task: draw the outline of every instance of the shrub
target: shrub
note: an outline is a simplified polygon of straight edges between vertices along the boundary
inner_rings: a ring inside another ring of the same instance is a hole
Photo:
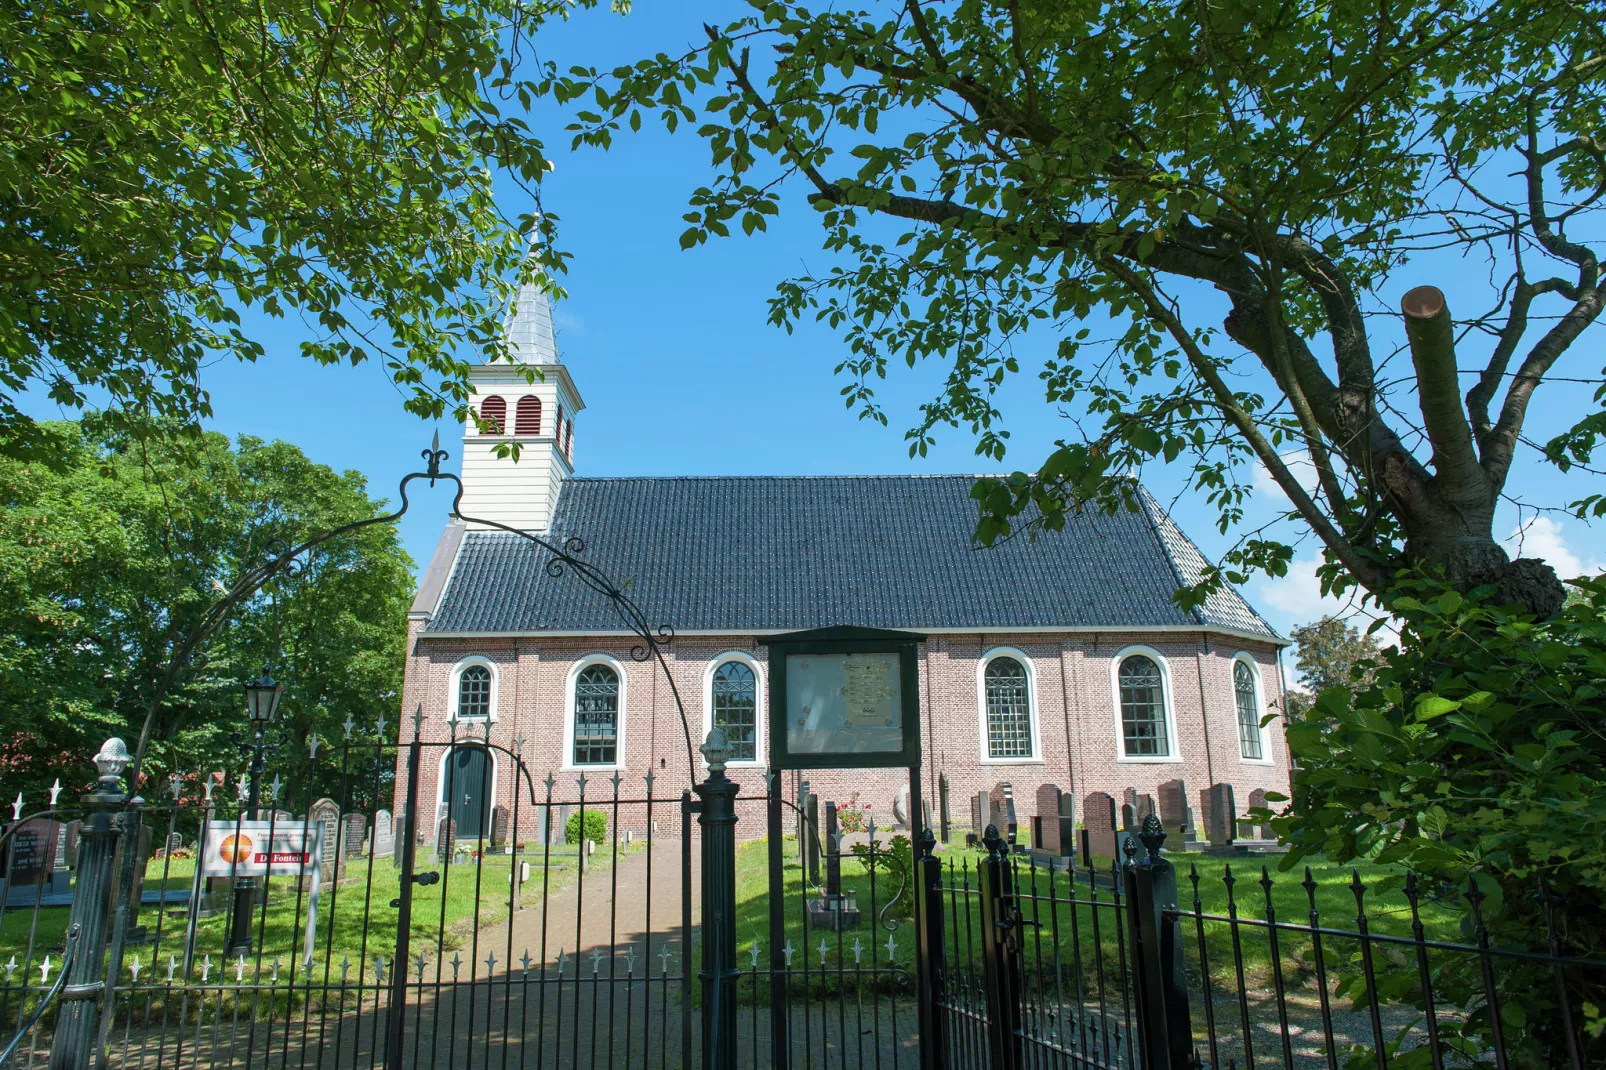
[[[1578,593],[1556,618],[1543,622],[1491,603],[1482,588],[1465,595],[1435,582],[1409,578],[1387,604],[1401,624],[1401,643],[1388,649],[1372,683],[1324,690],[1304,720],[1287,728],[1290,749],[1300,764],[1290,807],[1271,824],[1292,849],[1281,864],[1287,870],[1315,852],[1341,863],[1360,858],[1403,865],[1465,912],[1463,931],[1469,943],[1476,932],[1470,904],[1463,894],[1473,880],[1492,943],[1543,952],[1549,939],[1540,882],[1559,902],[1557,938],[1563,954],[1591,954],[1606,941],[1606,608],[1606,579],[1574,581]],[[1541,964],[1504,963],[1496,972],[1503,1023],[1515,1066],[1564,1065],[1567,1059],[1553,973]],[[1463,1008],[1466,1015],[1440,1027],[1460,1033],[1472,1050],[1486,1049],[1491,1029],[1476,957],[1449,954],[1435,959],[1434,994]],[[1574,1014],[1582,1010],[1588,1065],[1606,1065],[1599,1010],[1606,1002],[1600,979],[1577,971]],[[1378,997],[1423,1000],[1412,970],[1380,975]],[[1363,1006],[1371,993],[1347,992]]]
[[[581,825],[582,811],[577,811],[570,815],[566,823],[564,835],[566,844],[578,844],[582,838],[601,844],[607,836],[607,817],[600,809],[583,810],[584,824],[583,834]]]

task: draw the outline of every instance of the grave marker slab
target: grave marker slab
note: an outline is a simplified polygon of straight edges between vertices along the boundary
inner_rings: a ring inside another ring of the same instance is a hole
[[[378,809],[374,817],[370,855],[374,859],[394,854],[395,840],[394,825],[390,811],[383,809]]]
[[[321,825],[322,843],[322,866],[321,881],[328,882],[335,880],[338,848],[340,841],[338,830],[340,818],[340,808],[333,800],[326,797],[318,800],[309,808],[307,819],[309,827],[313,825]]]
[[[1084,829],[1090,854],[1097,857],[1112,858],[1118,855],[1116,804],[1114,797],[1104,792],[1092,792],[1084,798]]]
[[[1018,826],[1012,786],[1010,782],[998,782],[988,796],[992,813],[992,822],[998,824],[1000,833],[1011,846],[1015,845],[1018,839]]]
[[[1188,801],[1187,788],[1184,780],[1174,779],[1159,784],[1159,819],[1169,834],[1180,834],[1183,843],[1193,843],[1196,838],[1193,817]]]
[[[1210,786],[1203,795],[1203,806],[1207,836],[1211,847],[1231,847],[1237,837],[1235,800],[1232,785],[1228,783],[1218,783]]]

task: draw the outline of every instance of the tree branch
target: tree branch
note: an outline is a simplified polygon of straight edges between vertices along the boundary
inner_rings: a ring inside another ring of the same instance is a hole
[[[1492,501],[1494,492],[1478,459],[1471,431],[1461,404],[1452,319],[1443,293],[1434,286],[1419,286],[1407,292],[1401,302],[1405,330],[1417,379],[1417,392],[1425,431],[1432,449],[1432,462],[1436,475],[1436,484],[1454,501],[1482,506]]]

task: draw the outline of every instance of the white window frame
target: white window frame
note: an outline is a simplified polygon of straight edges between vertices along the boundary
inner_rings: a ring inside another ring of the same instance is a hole
[[[442,818],[449,815],[449,809],[443,814],[446,807],[445,788],[447,781],[447,765],[456,749],[475,747],[483,750],[488,754],[491,767],[488,789],[489,795],[486,805],[486,819],[487,827],[482,838],[488,840],[490,836],[490,825],[494,818],[494,811],[498,803],[498,793],[499,761],[496,749],[490,746],[486,740],[465,737],[444,749],[437,766],[437,782],[435,814],[427,833],[430,843],[437,843],[439,824]],[[464,723],[481,723],[476,720]]]
[[[733,649],[719,653],[710,660],[703,673],[703,739],[713,727],[713,682],[715,673],[722,665],[732,662],[740,662],[753,670],[755,681],[755,759],[751,761],[732,761],[727,764],[732,768],[762,768],[767,766],[766,698],[767,688],[763,664],[746,651]],[[705,760],[702,768],[708,768]]]
[[[448,720],[466,724],[495,723],[499,720],[498,698],[499,694],[499,672],[496,663],[488,657],[481,655],[471,655],[463,658],[455,664],[449,677]],[[482,666],[490,672],[490,690],[488,716],[483,719],[478,717],[460,718],[459,711],[461,675],[470,666]]]
[[[1034,664],[1031,658],[1018,648],[1000,646],[988,649],[978,661],[976,673],[978,730],[978,759],[982,765],[999,766],[1046,765],[1040,742],[1040,716]],[[1012,757],[996,758],[989,756],[986,699],[986,671],[991,662],[1000,657],[1009,657],[1021,664],[1026,674],[1027,702],[1030,738],[1032,753],[1030,757]]]
[[[565,771],[617,771],[626,769],[628,676],[623,665],[615,658],[605,653],[593,653],[577,660],[570,666],[565,685],[565,708],[562,762],[561,769]],[[576,765],[573,760],[574,734],[576,707],[575,684],[580,673],[592,665],[605,665],[616,673],[619,683],[616,758],[613,763],[605,763]]]
[[[1246,651],[1238,651],[1232,658],[1232,667],[1241,661],[1248,665],[1254,690],[1256,707],[1259,714],[1259,728],[1262,758],[1257,759],[1245,757],[1243,753],[1242,740],[1238,739],[1237,751],[1241,763],[1258,766],[1271,766],[1276,764],[1271,747],[1271,736],[1264,718],[1270,710],[1267,703],[1260,668],[1253,655]],[[1239,716],[1237,706],[1236,680],[1232,678],[1234,725],[1237,730]]]
[[[1177,733],[1174,706],[1172,679],[1167,659],[1157,650],[1146,645],[1130,645],[1118,651],[1112,658],[1110,664],[1110,678],[1116,757],[1116,761],[1125,764],[1182,764],[1184,760],[1181,755],[1180,740]],[[1169,752],[1166,756],[1137,755],[1127,756],[1125,749],[1125,735],[1119,683],[1120,667],[1124,659],[1134,655],[1146,656],[1155,663],[1160,673],[1163,705]]]

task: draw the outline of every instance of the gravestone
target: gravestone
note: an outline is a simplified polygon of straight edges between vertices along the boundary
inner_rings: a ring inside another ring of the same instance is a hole
[[[367,832],[367,820],[365,815],[353,812],[345,815],[341,820],[341,838],[338,862],[339,874],[344,875],[348,859],[362,859]]]
[[[990,794],[985,791],[979,791],[971,799],[971,812],[972,842],[980,843],[988,825],[994,823],[991,807]]]
[[[1120,829],[1124,832],[1135,832],[1138,828],[1137,813],[1135,805],[1131,803],[1123,803],[1120,808]]]
[[[989,798],[992,814],[992,823],[998,824],[1000,832],[1011,846],[1016,844],[1018,837],[1018,827],[1012,787],[1009,782],[999,782],[993,788]]]
[[[1072,854],[1075,838],[1073,799],[1055,784],[1041,785],[1036,794],[1036,813],[1033,830],[1033,845],[1036,850],[1054,857],[1064,857]]]
[[[439,863],[450,864],[454,856],[457,831],[456,821],[447,816],[437,823],[436,834],[436,858]]]
[[[1252,833],[1250,838],[1254,838],[1266,841],[1275,841],[1276,837],[1270,825],[1262,821],[1249,825]],[[1251,810],[1265,809],[1269,807],[1264,789],[1254,789],[1248,797],[1248,805]]]
[[[147,942],[150,938],[147,927],[136,922],[141,904],[147,866],[152,855],[153,841],[152,827],[140,824],[138,835],[134,879],[128,920],[127,941],[135,944]],[[115,904],[116,886],[115,880],[110,890]]]
[[[892,805],[892,813],[895,827],[912,828],[910,817],[910,800],[911,796],[909,784],[905,781],[897,790]]]
[[[405,807],[397,811],[392,823],[393,848],[392,855],[392,865],[398,868],[402,865],[407,826],[407,815]]]
[[[828,896],[839,896],[841,889],[840,841],[837,803],[827,801],[824,832],[825,840],[825,891]]]
[[[174,852],[183,848],[184,843],[182,834],[175,831],[169,834],[166,838],[163,849],[166,854],[170,855]]]
[[[841,883],[840,835],[837,805],[827,801],[825,822],[826,872],[825,885],[820,895],[806,900],[810,927],[837,930],[858,927],[861,915],[852,896],[843,894]]]
[[[72,870],[76,870],[78,863],[81,833],[82,821],[76,820],[65,825],[66,832],[64,853],[66,866]]]
[[[71,879],[70,868],[67,863],[67,848],[68,824],[57,822],[56,827],[57,834],[50,882],[52,892],[69,892]]]
[[[43,884],[53,870],[57,839],[56,822],[46,819],[30,819],[19,824],[11,837],[7,861],[7,881],[12,887]]]
[[[391,813],[384,809],[380,809],[375,812],[370,853],[372,860],[389,855],[394,855],[396,838]]]
[[[340,840],[338,833],[340,818],[340,808],[333,800],[326,797],[318,800],[309,808],[307,819],[309,827],[315,825],[320,826],[322,841],[322,881],[327,882],[335,879]]]
[[[560,845],[566,843],[566,837],[570,812],[570,805],[561,803],[558,808],[558,817],[556,825],[552,832],[552,838],[551,842],[555,845]]]
[[[796,837],[799,853],[799,862],[806,870],[807,860],[807,847],[806,843],[808,803],[811,794],[810,781],[801,779],[798,785],[796,801]]]
[[[1137,828],[1140,828],[1145,820],[1152,815],[1157,815],[1157,811],[1154,796],[1147,794],[1139,794],[1136,811]]]
[[[808,880],[811,886],[818,886],[820,882],[820,843],[819,832],[820,826],[819,797],[810,791],[807,801],[805,845]]]
[[[1232,785],[1228,783],[1219,783],[1210,786],[1203,795],[1203,806],[1207,837],[1211,846],[1217,848],[1230,848],[1236,839],[1236,807]]]
[[[1088,852],[1093,856],[1107,858],[1118,856],[1116,805],[1114,797],[1104,792],[1092,792],[1084,798],[1084,823]]]
[[[1158,790],[1159,819],[1169,834],[1179,835],[1184,846],[1192,844],[1197,840],[1192,812],[1189,806],[1186,784],[1179,778],[1160,783]]]
[[[939,834],[941,842],[945,844],[950,843],[951,826],[950,789],[948,779],[945,772],[939,775],[938,785],[939,799]]]
[[[501,850],[507,842],[509,816],[506,807],[497,805],[492,807],[491,821],[490,844],[492,851]]]
[[[288,811],[282,810],[275,810],[272,815],[272,819],[276,827],[285,827],[290,826],[296,823],[294,815]]]

